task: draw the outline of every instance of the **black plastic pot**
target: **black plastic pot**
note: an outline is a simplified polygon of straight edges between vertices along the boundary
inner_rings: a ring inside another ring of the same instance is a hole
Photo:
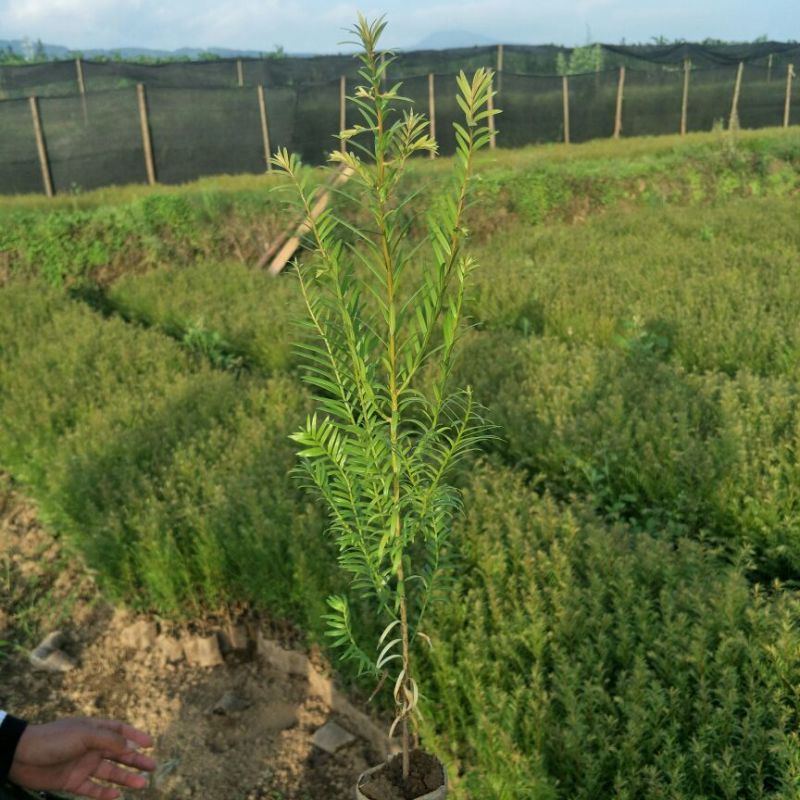
[[[392,756],[384,763],[369,769],[362,773],[359,777],[356,784],[355,794],[356,800],[372,800],[360,789],[363,785],[369,782],[370,778],[380,771],[385,769],[396,760],[402,758],[401,754],[397,754]],[[442,782],[440,786],[433,790],[421,795],[416,796],[413,800],[445,800],[448,792],[447,776],[447,772],[442,763],[437,759],[435,759],[440,768],[442,777]]]

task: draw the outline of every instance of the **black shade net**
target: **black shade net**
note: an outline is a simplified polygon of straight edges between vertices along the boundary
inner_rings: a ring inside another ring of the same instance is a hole
[[[50,171],[56,193],[106,186],[147,180],[136,84],[144,84],[157,181],[165,183],[185,182],[205,175],[264,172],[266,160],[258,87],[264,88],[270,153],[284,146],[310,164],[321,164],[339,144],[341,75],[345,75],[347,95],[355,92],[359,62],[350,56],[308,58],[237,59],[152,65],[117,62],[82,62],[86,94],[76,93],[75,62],[19,67],[11,73],[0,67],[0,85],[25,93],[50,70],[59,71],[61,83],[72,81],[71,95],[38,97]],[[687,131],[706,131],[729,126],[740,53],[705,59],[714,66],[698,67],[692,45],[648,50],[660,63],[626,66],[621,117],[623,136],[674,134],[680,132],[687,52],[692,58],[687,97]],[[500,148],[565,140],[564,78],[556,74],[527,74],[522,70],[552,62],[563,49],[555,47],[505,47],[502,72],[495,77],[498,141]],[[456,98],[456,72],[463,67],[468,74],[478,66],[496,66],[496,47],[401,54],[389,67],[389,84],[407,72],[401,91],[419,112],[429,114],[429,73],[434,76],[436,134],[441,154],[454,152],[453,122],[463,119]],[[0,101],[0,194],[44,191],[29,101],[21,98]],[[608,137],[614,133],[620,70],[605,62],[604,70],[567,76],[568,121],[572,143]],[[772,64],[755,59],[744,64],[738,104],[738,125],[747,128],[783,125],[788,63],[778,64],[778,45],[769,42],[773,53]],[[790,123],[800,123],[800,78],[792,83]],[[356,106],[347,104],[347,126],[361,121]],[[606,56],[632,60],[627,48],[613,48]],[[798,51],[787,46],[779,54],[783,59]]]
[[[45,96],[72,95],[79,92],[78,69],[75,61],[58,61],[24,65],[0,65],[0,100],[15,98],[26,98],[32,95]]]
[[[780,75],[762,66],[746,65],[742,72],[742,82],[738,107],[738,119],[740,127],[749,128],[757,128],[783,125],[786,83],[784,75]]]
[[[140,82],[153,87],[188,88],[231,88],[241,85],[273,87],[292,87],[329,81],[342,75],[354,79],[361,64],[352,54],[300,57],[229,58],[204,61],[177,61],[155,64],[133,62],[80,60],[85,91],[89,92],[130,86]],[[707,45],[691,43],[663,45],[591,45],[601,50],[602,66],[608,69],[624,65],[637,70],[657,70],[666,65],[682,65],[687,58],[695,68],[736,65],[740,62],[755,64],[784,75],[789,64],[800,65],[800,42],[758,42],[760,43]],[[78,68],[75,59],[34,64],[0,64],[0,99],[28,96],[68,95],[79,91]],[[460,70],[470,73],[479,67],[498,68],[499,52],[497,45],[441,50],[401,51],[394,54],[389,73],[394,80],[435,73],[456,73]],[[568,61],[573,49],[552,45],[503,45],[502,68],[504,72],[528,75],[553,75],[559,71],[559,55]]]
[[[680,66],[656,71],[642,71],[626,70],[623,97],[623,124],[622,133],[627,136],[639,136],[673,134],[680,132],[681,116],[684,82],[684,71]]]
[[[691,71],[688,95],[688,131],[708,131],[717,128],[726,128],[729,124],[736,79],[737,66],[729,66],[695,70]]]
[[[257,94],[253,88],[237,90],[213,89],[181,89],[159,88],[146,91],[156,175],[157,181],[170,184],[190,181],[202,175],[264,172],[266,165]]]
[[[605,138],[613,135],[618,83],[618,72],[614,70],[573,76],[569,77],[570,133],[570,141],[581,142],[599,138]]]
[[[86,91],[90,92],[99,90],[129,87],[141,83],[154,88],[233,88],[238,86],[237,60],[232,60],[192,61],[158,64],[143,64],[123,62],[83,62],[83,74]]]
[[[41,99],[40,110],[54,191],[60,193],[144,181],[146,175],[135,88],[102,93],[84,97],[78,96]]]
[[[21,99],[7,101],[0,103],[0,176],[0,192],[6,194],[44,192],[41,170],[37,159],[37,151],[30,105],[28,100]]]

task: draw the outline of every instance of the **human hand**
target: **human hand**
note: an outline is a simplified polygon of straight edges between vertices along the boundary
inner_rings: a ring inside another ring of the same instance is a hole
[[[62,791],[97,800],[115,800],[122,793],[115,787],[101,785],[95,781],[105,781],[124,788],[141,789],[147,785],[147,777],[123,767],[153,772],[157,763],[151,758],[138,752],[138,747],[151,747],[153,743],[150,736],[129,725],[116,721],[86,718],[71,718],[40,725],[28,725],[18,743],[9,774],[11,782],[32,790]]]

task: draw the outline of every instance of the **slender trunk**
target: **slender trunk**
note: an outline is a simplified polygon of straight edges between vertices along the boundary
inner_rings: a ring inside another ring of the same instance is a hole
[[[383,112],[379,101],[377,106],[377,135],[376,140],[379,144],[376,154],[377,184],[379,203],[379,224],[382,252],[386,274],[387,304],[389,311],[387,344],[389,371],[389,390],[391,406],[390,437],[392,456],[394,518],[394,535],[398,541],[402,536],[402,521],[400,513],[401,488],[400,479],[401,468],[397,454],[399,438],[399,389],[397,379],[396,317],[394,289],[394,273],[386,219],[386,202],[381,191],[385,177],[385,155],[383,143],[384,129]],[[400,623],[402,643],[403,680],[400,690],[407,702],[407,693],[412,687],[407,604],[402,555],[397,572],[397,587],[400,609]],[[404,781],[408,779],[410,772],[410,748],[408,717],[405,701],[401,708],[402,749],[402,772]],[[377,84],[372,87],[377,99],[381,89]]]
[[[401,628],[404,676],[404,683],[403,690],[409,687],[410,679],[410,659],[407,614],[407,606],[404,594],[401,599],[400,609],[401,613]],[[410,772],[410,747],[408,717],[404,712],[402,723],[402,772],[404,781],[408,780]],[[403,569],[401,564],[399,572],[399,580],[403,581]]]

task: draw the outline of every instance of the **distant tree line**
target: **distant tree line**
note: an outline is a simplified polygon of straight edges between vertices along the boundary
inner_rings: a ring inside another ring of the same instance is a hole
[[[80,51],[68,51],[66,56],[49,56],[41,39],[32,42],[23,38],[23,52],[17,52],[8,44],[0,49],[0,64],[28,64],[45,63],[67,59],[79,59],[101,63],[120,62],[154,65],[158,64],[221,60],[223,56],[211,51],[203,51],[194,57],[183,54],[164,56],[137,55],[125,56],[117,49],[104,54],[98,54],[86,55]],[[276,45],[273,50],[258,53],[258,57],[263,59],[274,58],[285,58],[286,54],[282,45]]]

